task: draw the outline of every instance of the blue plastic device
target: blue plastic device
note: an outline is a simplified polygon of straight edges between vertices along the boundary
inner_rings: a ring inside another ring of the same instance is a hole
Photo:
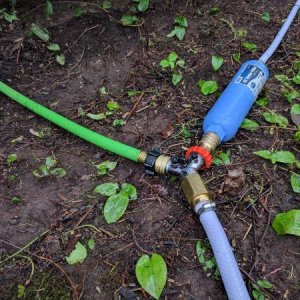
[[[264,85],[269,77],[269,71],[265,64],[258,60],[250,60],[242,65],[241,67],[229,84],[205,117],[203,125],[203,129],[204,133],[213,132],[219,136],[220,143],[225,142],[233,138],[253,105]]]

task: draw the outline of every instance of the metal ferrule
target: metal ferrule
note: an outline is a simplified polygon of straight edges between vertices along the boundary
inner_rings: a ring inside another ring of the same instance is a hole
[[[202,139],[200,140],[199,145],[200,146],[204,148],[211,153],[214,152],[214,151],[218,145],[220,141],[218,135],[212,132],[207,132],[207,133],[203,135]]]
[[[156,160],[154,165],[155,173],[161,174],[162,175],[166,175],[167,173],[167,166],[171,158],[169,156],[165,155],[160,155]]]
[[[141,151],[137,158],[137,162],[140,163],[144,164],[147,156],[147,152],[145,151]]]
[[[210,202],[211,198],[204,182],[200,176],[196,171],[195,173],[185,176],[182,181],[181,184],[182,189],[186,197],[187,201],[193,209],[198,203],[203,202]]]

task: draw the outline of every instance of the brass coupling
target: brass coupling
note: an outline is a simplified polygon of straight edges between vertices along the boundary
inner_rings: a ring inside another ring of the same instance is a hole
[[[200,146],[206,149],[208,152],[213,153],[213,152],[219,144],[220,140],[217,134],[216,134],[212,132],[207,132],[201,139],[199,143],[199,147]]]
[[[203,180],[197,172],[194,173],[186,176],[182,179],[181,185],[182,189],[186,197],[187,201],[193,209],[199,202],[210,202],[211,200],[208,190]]]
[[[169,156],[165,155],[161,155],[156,159],[154,167],[155,171],[157,174],[166,175],[166,173],[167,165],[171,158]]]

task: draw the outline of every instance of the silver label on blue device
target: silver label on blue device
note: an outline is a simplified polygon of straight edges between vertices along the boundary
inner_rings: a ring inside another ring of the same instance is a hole
[[[257,97],[266,81],[266,78],[264,72],[258,67],[254,65],[248,65],[238,78],[236,79],[235,83],[241,83],[246,85],[253,93],[255,97]]]

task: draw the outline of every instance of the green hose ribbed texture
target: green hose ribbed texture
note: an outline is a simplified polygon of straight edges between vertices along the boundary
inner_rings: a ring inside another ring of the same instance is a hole
[[[64,117],[41,105],[32,100],[16,91],[0,81],[0,91],[7,96],[35,113],[70,132],[79,137],[104,149],[108,151],[119,155],[134,161],[137,161],[138,155],[140,154],[141,150],[135,148],[119,142],[104,136],[86,128]]]

